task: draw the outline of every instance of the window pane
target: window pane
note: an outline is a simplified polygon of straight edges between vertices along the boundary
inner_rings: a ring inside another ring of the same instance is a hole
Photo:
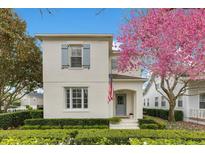
[[[70,90],[68,88],[66,91],[66,107],[69,108],[70,108]]]
[[[178,100],[178,107],[183,107],[183,103],[182,100]]]
[[[83,89],[84,95],[84,108],[88,108],[88,90],[87,89]]]
[[[82,58],[80,57],[71,57],[71,67],[82,67]]]
[[[81,88],[72,88],[72,104],[73,104],[72,108],[82,108],[82,99]]]
[[[205,94],[200,94],[200,102],[205,102]]]
[[[200,102],[200,109],[205,109],[205,102]]]

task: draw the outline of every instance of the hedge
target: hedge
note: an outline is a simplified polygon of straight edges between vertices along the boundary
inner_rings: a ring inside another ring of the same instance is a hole
[[[59,127],[63,128],[63,126],[85,126],[102,125],[109,126],[109,119],[73,119],[69,118],[71,119],[28,119],[24,121],[25,123],[25,125],[35,125],[46,126],[44,125],[49,126],[61,126]]]
[[[103,144],[119,144],[117,145],[124,144],[131,144],[130,141],[131,138],[139,139],[140,140],[146,138],[153,140],[159,139],[166,140],[175,140],[179,139],[183,141],[183,144],[188,144],[192,142],[196,144],[198,144],[205,143],[205,133],[203,132],[190,132],[186,131],[168,130],[108,130],[102,129],[104,130],[95,130],[85,131],[79,132],[75,139],[75,143],[78,144],[84,145]]]
[[[10,113],[6,113],[0,114],[0,129],[4,129],[13,128],[20,126],[24,124],[24,120],[27,119],[29,119],[39,117],[37,118],[41,117],[42,119],[43,115],[43,111],[39,110],[41,111],[35,110],[31,110],[33,111],[23,111]]]
[[[0,130],[0,144],[24,144],[28,145],[37,144],[47,144],[51,145],[62,144],[70,144],[85,145],[108,144],[112,144],[110,145],[118,144],[118,145],[122,144],[126,145],[135,144],[189,144],[205,144],[205,132],[193,132],[182,130],[120,130],[98,129],[77,129],[79,130],[71,129],[51,129],[49,130],[4,130]]]
[[[165,129],[166,127],[166,122],[163,121],[163,120],[155,118],[155,117],[148,116],[144,116],[143,119],[139,119],[138,121],[139,123],[139,127],[142,129]]]
[[[56,126],[42,125],[43,126],[39,125],[25,125],[21,127],[21,129],[26,130],[31,130],[36,129],[40,130],[49,129],[107,129],[110,127],[106,125],[100,125],[84,126],[80,125],[70,126],[66,126],[60,127],[62,126]]]
[[[143,111],[144,114],[147,115],[157,117],[159,117],[163,119],[168,120],[168,116],[169,112],[168,110],[158,109],[150,109],[144,108]],[[179,110],[175,110],[174,113],[175,111],[175,120],[178,121],[183,121],[183,112]]]

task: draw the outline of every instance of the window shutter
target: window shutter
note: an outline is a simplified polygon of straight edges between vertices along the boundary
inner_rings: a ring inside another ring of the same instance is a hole
[[[83,67],[86,68],[90,68],[90,45],[88,44],[84,44],[83,47]]]
[[[62,56],[61,61],[62,65],[62,69],[70,67],[69,66],[69,59],[70,61],[69,56],[69,54],[68,51],[69,53],[68,49],[68,45],[64,44],[61,46],[61,53],[62,51],[61,56]]]

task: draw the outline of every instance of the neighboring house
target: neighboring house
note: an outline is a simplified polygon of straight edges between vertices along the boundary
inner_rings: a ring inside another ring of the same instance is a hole
[[[116,58],[119,54],[119,51],[112,51],[113,36],[109,34],[37,34],[36,37],[42,40],[43,58],[43,73],[44,95],[44,118],[107,118],[116,116],[127,117],[132,113],[135,120],[142,118],[143,100],[143,91],[142,87],[145,80],[140,77],[140,71],[128,72],[119,74],[116,70]],[[108,103],[109,74],[112,74],[112,78],[114,91],[114,100]]]
[[[201,80],[202,81],[193,81],[187,86],[189,87],[187,91],[184,96],[179,97],[177,101],[176,100],[176,105],[175,110],[182,110],[184,114],[184,120],[186,121],[197,122],[203,124],[205,124],[205,81]],[[144,96],[144,108],[169,109],[169,104],[165,98],[160,94],[156,91],[155,84],[153,83],[154,77],[151,77],[145,89],[143,94]],[[161,83],[157,82],[157,88],[160,88],[160,84]],[[180,86],[178,86],[176,90],[179,90]]]
[[[41,93],[33,92],[31,93],[30,93],[24,96],[21,100],[21,106],[25,107],[28,106],[32,107],[34,109],[42,109],[43,107],[43,94]]]
[[[20,106],[11,108],[8,109],[8,112],[14,112],[22,110],[26,110],[28,106],[32,108],[33,109],[43,109],[43,95],[42,93],[32,92],[28,94],[27,94],[23,97],[20,99]]]

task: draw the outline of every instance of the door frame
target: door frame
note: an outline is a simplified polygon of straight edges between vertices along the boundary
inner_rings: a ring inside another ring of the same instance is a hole
[[[115,108],[115,116],[119,116],[119,117],[123,116],[127,116],[127,97],[126,93],[117,93],[115,97],[116,97]],[[119,96],[119,95],[124,97],[125,103],[125,107],[124,111],[125,109],[125,114],[123,115],[117,115],[117,103],[118,101],[117,96]]]

